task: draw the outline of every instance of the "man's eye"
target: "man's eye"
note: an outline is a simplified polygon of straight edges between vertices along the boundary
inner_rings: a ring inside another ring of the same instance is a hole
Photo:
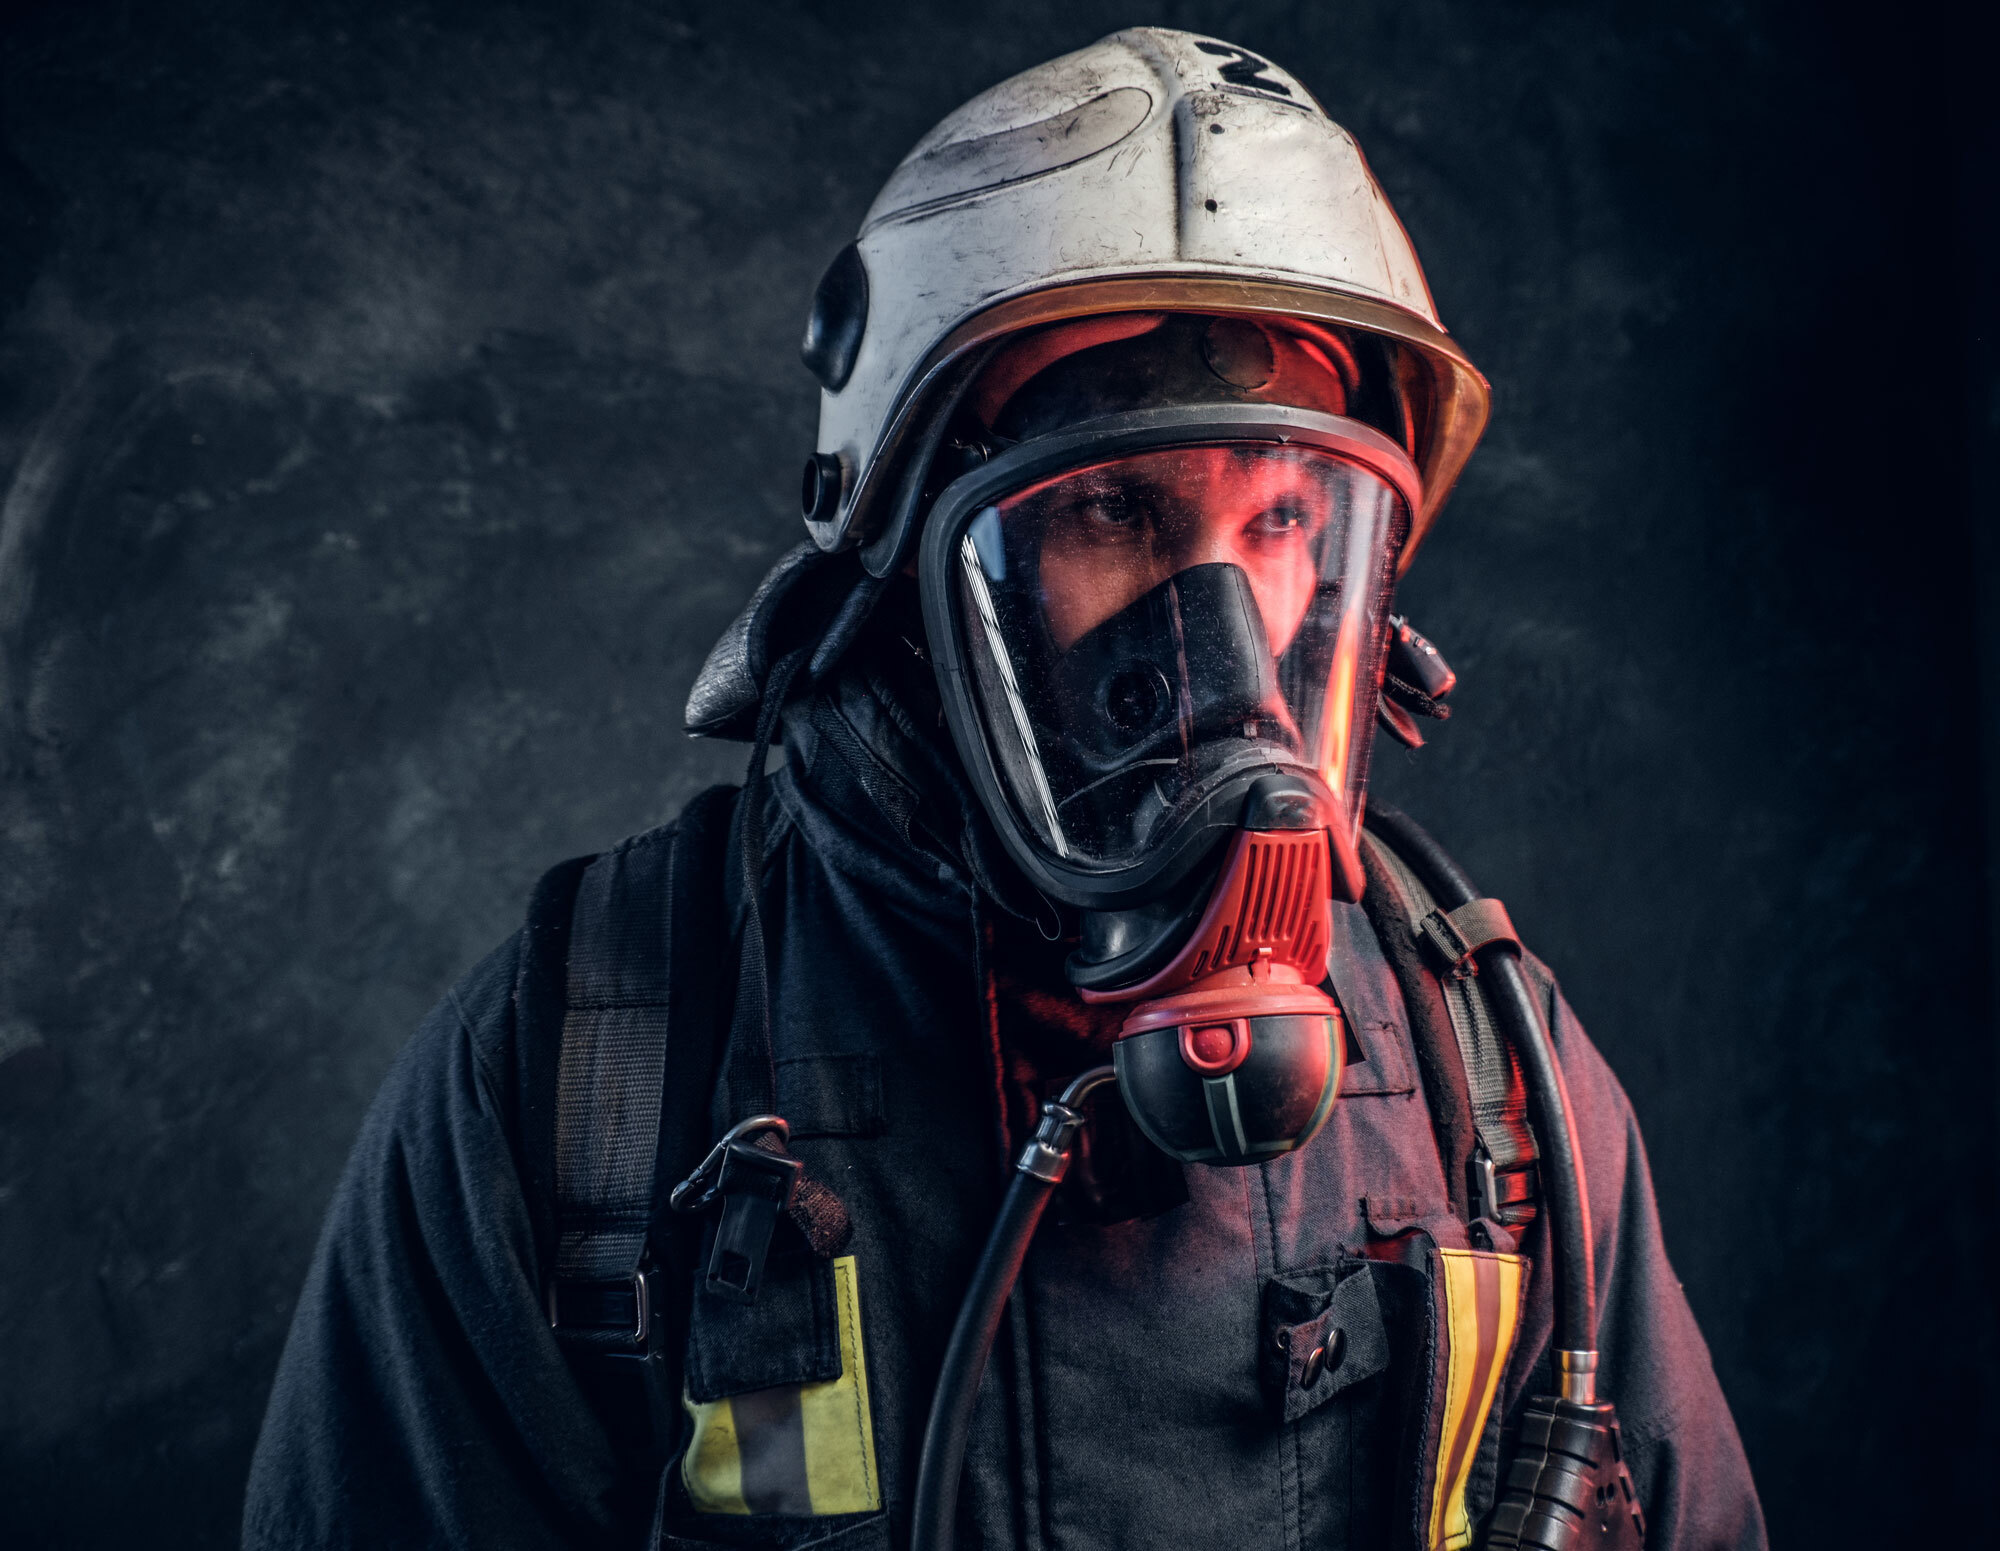
[[[1284,533],[1309,530],[1313,524],[1312,513],[1302,505],[1285,504],[1266,509],[1254,522],[1253,527],[1263,532]]]
[[[1123,530],[1135,528],[1143,524],[1145,517],[1143,505],[1115,497],[1105,497],[1082,503],[1078,514],[1089,524]]]

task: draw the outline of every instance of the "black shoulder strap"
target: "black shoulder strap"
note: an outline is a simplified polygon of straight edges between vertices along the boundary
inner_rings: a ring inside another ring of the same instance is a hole
[[[542,875],[531,895],[513,998],[516,1029],[515,1111],[518,1135],[515,1143],[540,1266],[546,1268],[553,1264],[556,1235],[554,1201],[556,1098],[564,1009],[564,992],[573,910],[580,880],[598,857],[589,855],[562,862]]]
[[[552,1327],[621,1452],[656,1461],[677,1431],[678,1347],[666,1334],[685,1326],[685,1312],[676,1308],[690,1282],[698,1226],[667,1216],[663,1188],[698,1164],[708,1145],[708,1106],[727,1023],[729,925],[720,901],[734,789],[720,786],[697,796],[675,823],[628,841],[600,857],[562,865],[544,878],[531,909],[528,959],[537,988],[519,1002],[524,1041],[542,1051],[534,1064],[524,1061],[521,1098],[531,1199],[546,1222],[547,1300]],[[544,1026],[560,1006],[560,1039]],[[560,980],[550,983],[557,951],[562,953]],[[560,895],[567,886],[570,909],[562,920]]]
[[[1427,1012],[1442,1001],[1462,1075],[1455,1083],[1444,1073],[1440,1086],[1461,1116],[1469,1111],[1471,1138],[1457,1134],[1463,1125],[1438,1124],[1450,1175],[1466,1180],[1463,1207],[1468,1218],[1485,1217],[1513,1229],[1525,1228],[1535,1215],[1537,1147],[1527,1119],[1526,1091],[1517,1054],[1502,1030],[1476,972],[1475,951],[1499,940],[1519,941],[1500,901],[1480,898],[1449,912],[1443,911],[1418,874],[1395,849],[1393,824],[1369,827],[1363,842],[1370,898],[1364,900],[1411,1006],[1413,1029],[1422,1056]]]

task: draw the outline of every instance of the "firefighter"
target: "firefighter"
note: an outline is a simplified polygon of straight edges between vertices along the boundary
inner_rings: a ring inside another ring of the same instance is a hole
[[[446,997],[387,1079],[342,1180],[291,1331],[251,1475],[245,1546],[1049,1547],[1616,1545],[1761,1547],[1763,1522],[1734,1426],[1662,1242],[1642,1142],[1625,1096],[1546,973],[1420,829],[1366,800],[1375,729],[1415,743],[1452,688],[1450,670],[1394,608],[1394,591],[1483,429],[1488,386],[1440,325],[1413,249],[1353,141],[1281,67],[1220,40],[1141,27],[1024,73],[954,112],[907,155],[817,289],[802,354],[823,389],[820,433],[801,487],[808,541],[781,561],[712,654],[689,699],[689,730],[753,744],[745,787],[707,793],[674,823],[549,873],[522,929]]]

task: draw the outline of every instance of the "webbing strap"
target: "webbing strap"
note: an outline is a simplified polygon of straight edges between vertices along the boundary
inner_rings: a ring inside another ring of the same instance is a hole
[[[565,1280],[612,1281],[631,1278],[639,1268],[651,1222],[655,1159],[665,1070],[668,1025],[665,978],[670,910],[655,870],[672,867],[673,843],[649,836],[609,853],[587,871],[580,886],[573,919],[559,1076],[556,1138],[557,1278]]]
[[[1474,952],[1497,941],[1518,941],[1504,907],[1498,900],[1478,900],[1449,913],[1442,912],[1425,886],[1379,834],[1367,830],[1363,841],[1393,881],[1411,936],[1424,944],[1441,970],[1438,979],[1462,1060],[1475,1133],[1483,1159],[1475,1156],[1474,1168],[1487,1170],[1484,1203],[1476,1191],[1470,1204],[1474,1215],[1489,1215],[1509,1226],[1523,1226],[1534,1214],[1532,1167],[1539,1156],[1528,1120],[1526,1090],[1515,1051],[1504,1035],[1477,975],[1466,972]]]
[[[738,1122],[776,1111],[776,1072],[772,1041],[770,967],[762,904],[766,839],[764,811],[768,749],[795,680],[811,654],[801,646],[775,663],[765,686],[746,778],[736,814],[742,935],[737,968],[737,998],[728,1037],[726,1094]],[[851,1236],[851,1223],[837,1194],[802,1171],[783,1208],[817,1255],[827,1259],[845,1249]],[[722,1173],[723,1217],[708,1286],[716,1292],[733,1284],[718,1271],[732,1222],[728,1169]],[[739,1296],[753,1299],[762,1264],[762,1248],[751,1258]],[[755,1142],[756,1149],[781,1157],[788,1156],[780,1137],[767,1131]],[[759,1243],[768,1244],[768,1226],[757,1230]]]
[[[1469,1221],[1478,1214],[1469,1209],[1469,1184],[1478,1143],[1473,1123],[1465,1062],[1440,978],[1427,962],[1409,928],[1409,904],[1385,848],[1365,833],[1359,848],[1367,883],[1361,904],[1383,950],[1404,1003],[1413,1048],[1453,1210]]]
[[[743,924],[738,971],[738,990],[728,1057],[728,1094],[739,1119],[772,1111],[775,1103],[775,1069],[772,1050],[769,967],[762,909],[762,876],[765,860],[764,798],[766,757],[792,684],[810,654],[800,647],[775,664],[764,692],[738,814]]]
[[[631,839],[598,859],[581,877],[570,920],[555,1124],[555,1264],[550,1297],[559,1336],[569,1345],[627,1349],[643,1343],[645,1288],[638,1283],[653,1228],[657,1179],[706,1147],[705,1106],[716,1058],[720,1020],[712,978],[715,948],[727,944],[715,909],[733,789],[720,786],[697,797],[675,825]],[[572,1319],[568,1312],[594,1305],[607,1311],[602,1319]]]

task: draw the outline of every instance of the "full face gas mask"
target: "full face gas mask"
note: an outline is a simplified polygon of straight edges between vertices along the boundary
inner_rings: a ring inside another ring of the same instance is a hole
[[[1042,892],[1082,911],[1081,939],[1068,971],[1085,1000],[1130,1004],[1113,1055],[1124,1102],[1154,1143],[1183,1161],[1252,1163],[1302,1146],[1324,1123],[1338,1086],[1344,1044],[1338,1009],[1323,988],[1333,899],[1358,900],[1362,885],[1357,845],[1397,560],[1421,496],[1419,475],[1399,437],[1395,401],[1343,340],[1235,318],[1120,318],[1125,337],[1097,343],[1086,325],[1029,342],[995,364],[972,428],[956,440],[965,469],[935,496],[918,561],[926,622],[952,732],[976,790],[1015,861]]]

